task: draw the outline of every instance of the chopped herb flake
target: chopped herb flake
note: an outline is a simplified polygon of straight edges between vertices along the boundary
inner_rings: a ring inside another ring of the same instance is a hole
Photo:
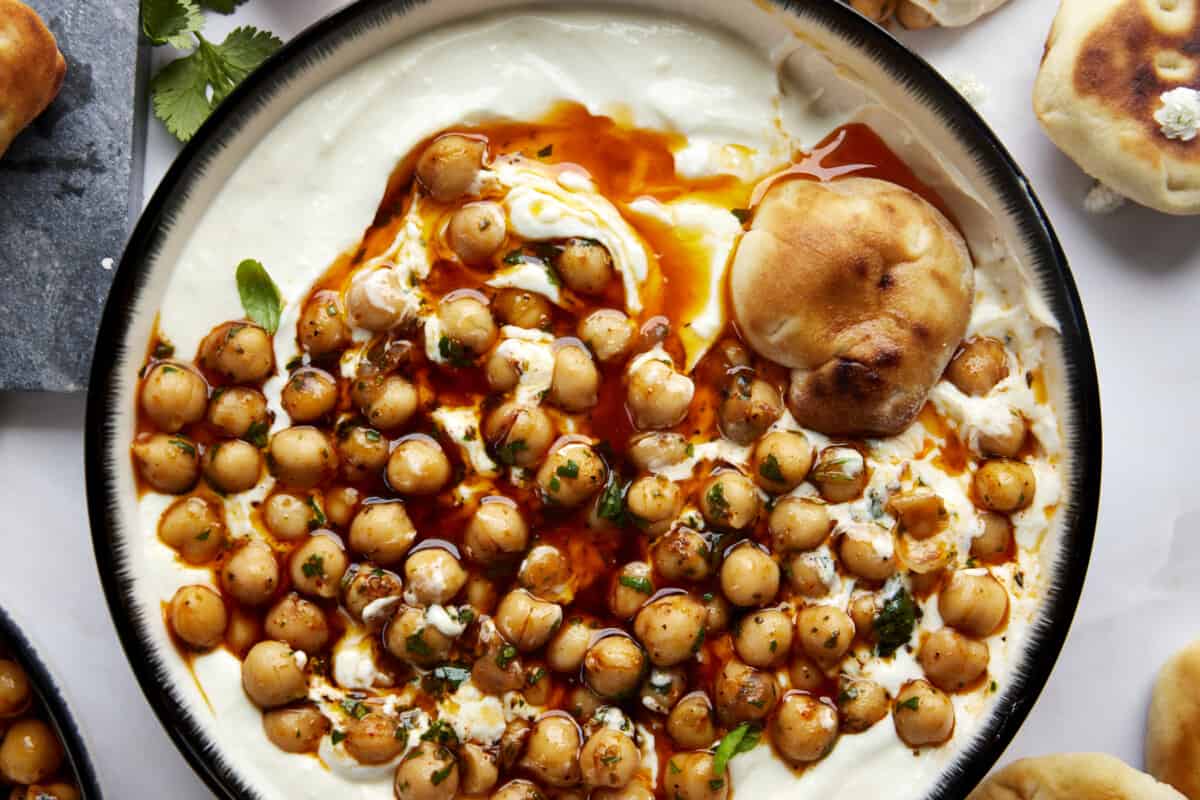
[[[651,594],[653,590],[653,586],[648,578],[628,575],[622,575],[619,579],[619,584],[644,594]]]
[[[714,775],[723,775],[727,764],[734,756],[751,751],[759,742],[761,735],[761,729],[749,723],[743,723],[726,734],[719,743],[714,753],[712,771]]]

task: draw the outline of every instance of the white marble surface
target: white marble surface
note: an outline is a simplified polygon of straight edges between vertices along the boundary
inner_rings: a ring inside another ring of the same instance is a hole
[[[1058,230],[1080,287],[1100,365],[1105,432],[1104,499],[1090,575],[1076,622],[1054,675],[1005,759],[1066,750],[1105,750],[1140,766],[1145,712],[1155,669],[1169,654],[1200,634],[1200,498],[1190,471],[1200,437],[1195,391],[1200,391],[1200,344],[1195,319],[1200,300],[1200,247],[1195,220],[1171,219],[1132,207],[1108,217],[1089,217],[1081,206],[1090,181],[1051,145],[1036,126],[1028,98],[1055,4],[1047,0],[1016,0],[970,29],[907,36],[916,49],[943,70],[971,72],[990,90],[982,111],[1029,175]],[[0,601],[26,626],[73,699],[110,798],[169,796],[175,800],[210,797],[171,745],[141,696],[119,646],[96,577],[85,507],[82,462],[83,398],[68,396],[0,395],[0,477],[7,512]],[[285,37],[340,4],[318,0],[254,0],[233,19],[213,19],[211,27],[217,35],[235,24],[254,21]],[[166,167],[175,147],[152,120],[147,175],[147,197]]]

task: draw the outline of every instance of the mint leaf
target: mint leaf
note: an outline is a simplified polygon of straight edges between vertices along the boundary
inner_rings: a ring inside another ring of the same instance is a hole
[[[155,45],[168,45],[181,50],[188,50],[195,46],[195,40],[191,35],[202,30],[204,19],[199,10],[191,0],[141,0],[141,22],[142,32],[146,39]]]
[[[277,287],[261,263],[252,259],[245,259],[236,268],[236,278],[238,291],[243,308],[249,318],[272,335],[277,331],[281,315],[282,301]]]
[[[917,609],[912,597],[906,589],[900,587],[897,592],[887,599],[873,621],[873,628],[878,638],[877,652],[880,657],[889,657],[898,649],[910,641],[915,624]]]

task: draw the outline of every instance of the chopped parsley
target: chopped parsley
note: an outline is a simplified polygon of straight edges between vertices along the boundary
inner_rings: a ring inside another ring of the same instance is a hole
[[[432,694],[440,694],[448,690],[452,691],[457,689],[461,684],[470,678],[471,672],[469,665],[463,664],[445,664],[435,668],[426,678],[424,682],[427,691]]]
[[[916,622],[917,608],[911,596],[902,586],[897,592],[887,599],[873,621],[873,628],[878,638],[877,653],[883,657],[891,656],[899,648],[909,642]]]
[[[554,148],[553,144],[549,144],[537,152],[537,156],[540,158],[546,158],[550,157],[553,153]]]
[[[431,783],[435,786],[437,786],[447,778],[455,767],[455,761],[451,761],[442,768],[432,773],[430,777]]]
[[[153,349],[153,357],[157,359],[162,359],[169,358],[174,355],[175,349],[173,345],[168,342],[160,340],[160,341],[156,343]]]
[[[716,481],[710,488],[706,494],[705,498],[714,517],[723,518],[729,514],[729,505],[724,493],[724,488],[722,482]]]
[[[423,634],[423,628],[405,638],[405,647],[407,652],[420,656],[427,656],[432,655],[432,650],[423,638]]]
[[[325,574],[324,569],[323,556],[316,554],[311,554],[302,565],[302,571],[305,576],[311,578],[323,578]]]
[[[441,719],[437,719],[430,726],[420,737],[422,741],[432,741],[442,745],[451,744],[458,744],[458,737],[454,730],[450,724]]]
[[[306,499],[306,503],[312,511],[312,517],[307,521],[307,526],[310,531],[324,527],[327,523],[327,518],[323,511],[317,503],[315,498],[311,495]]]
[[[515,464],[518,454],[522,451],[526,450],[527,446],[524,440],[519,439],[507,443],[497,448],[497,456],[499,461],[504,464],[511,466]]]
[[[196,456],[197,452],[194,446],[189,442],[182,439],[174,438],[169,440],[172,445],[183,452],[190,456]]]
[[[644,577],[628,575],[622,575],[619,579],[619,584],[632,589],[643,594],[651,594],[653,590],[652,584],[648,578]]]
[[[915,711],[919,709],[919,697],[915,695],[903,701],[897,703],[897,708]]]
[[[714,753],[712,771],[714,775],[723,775],[727,764],[734,756],[748,752],[758,745],[761,735],[761,729],[750,723],[743,723],[726,734],[721,740]]]
[[[252,423],[247,429],[243,437],[247,441],[259,449],[265,448],[268,443],[268,425],[264,420],[259,420]]]
[[[495,662],[498,667],[505,670],[517,656],[517,650],[512,644],[506,644],[500,650],[495,658]]]
[[[759,471],[760,475],[768,480],[778,483],[783,483],[785,479],[778,461],[774,454],[769,454],[760,465]]]
[[[671,774],[678,774],[682,772],[681,768],[670,758],[667,763],[669,770]]]
[[[377,431],[373,429],[368,428],[364,430],[364,437],[371,442],[379,442],[382,438],[381,434]]]
[[[507,265],[514,266],[523,263],[525,257],[521,250],[513,250],[504,256],[503,263]]]
[[[561,487],[561,483],[556,475],[552,475],[548,483],[549,490],[552,492],[557,492]]]
[[[345,739],[346,735],[344,732],[334,729],[331,734],[331,742],[335,746]]]
[[[750,209],[742,208],[735,208],[730,211],[743,225],[750,219],[752,213]]]
[[[527,679],[527,685],[532,686],[536,685],[547,674],[545,668],[538,667],[532,672],[530,674]]]
[[[447,336],[443,335],[439,340],[438,345],[438,349],[439,355],[453,366],[458,367],[466,367],[474,363],[470,353],[465,346]]]
[[[206,528],[206,529],[196,536],[195,535],[195,540],[200,541],[206,541],[210,538],[211,532],[211,528]]]
[[[562,477],[571,479],[578,478],[580,472],[578,463],[573,460],[569,460],[564,464],[559,466],[556,470],[556,474]]]
[[[369,714],[369,709],[366,705],[357,700],[347,698],[342,700],[340,706],[345,713],[358,721]]]
[[[619,524],[624,519],[624,492],[625,488],[618,474],[612,470],[597,505],[597,515],[602,519]]]

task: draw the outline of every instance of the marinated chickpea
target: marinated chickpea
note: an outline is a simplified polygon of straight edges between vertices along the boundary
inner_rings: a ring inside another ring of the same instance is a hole
[[[133,444],[132,451],[141,476],[156,491],[171,494],[181,494],[190,490],[196,483],[200,473],[199,452],[195,443],[182,436],[159,433],[139,436]]]
[[[492,794],[489,800],[544,800],[544,796],[535,784],[527,780],[517,779],[507,782],[498,790]]]
[[[822,688],[826,681],[826,676],[818,664],[801,651],[793,656],[788,669],[789,676],[792,688],[798,690],[815,692]]]
[[[499,772],[495,757],[478,745],[471,743],[465,743],[460,746],[458,760],[460,772],[460,788],[463,793],[469,795],[477,795],[490,792],[498,780]]]
[[[301,598],[296,593],[291,593],[276,603],[267,613],[264,627],[267,637],[286,643],[293,649],[307,653],[315,653],[324,648],[330,637],[329,627],[324,613],[318,605]]]
[[[581,780],[580,752],[581,740],[578,724],[565,714],[548,714],[537,720],[530,735],[520,764],[541,782],[550,786],[564,788],[579,784]]]
[[[926,539],[938,533],[947,523],[947,514],[942,498],[928,488],[919,488],[914,491],[892,497],[888,503],[888,511],[897,518],[899,532],[921,539]]]
[[[777,389],[765,380],[753,378],[746,372],[738,372],[724,391],[718,410],[720,429],[725,437],[740,444],[746,445],[763,435],[772,424],[782,415],[783,403]]]
[[[955,725],[954,709],[950,698],[925,680],[915,680],[903,686],[894,701],[892,715],[897,734],[909,747],[938,746],[949,740]]]
[[[686,416],[695,391],[694,383],[690,378],[676,371],[673,364],[652,358],[638,362],[628,375],[626,403],[637,428],[643,430],[665,429],[679,424]]]
[[[305,367],[295,371],[288,380],[281,393],[281,402],[284,409],[295,423],[306,423],[320,420],[335,408],[338,398],[338,390],[336,381],[328,372],[312,367]]]
[[[270,600],[279,584],[280,574],[274,552],[266,543],[257,540],[248,542],[229,557],[224,564],[221,571],[221,582],[224,592],[243,605],[256,606],[264,604]]]
[[[171,630],[187,645],[197,650],[210,650],[223,640],[228,621],[227,611],[221,597],[210,588],[198,585],[180,587],[169,604],[168,613]]]
[[[572,290],[586,294],[601,294],[615,276],[612,256],[604,245],[597,241],[588,239],[574,238],[567,241],[556,261],[556,267],[566,285]]]
[[[495,584],[485,576],[477,574],[469,575],[463,594],[466,602],[475,612],[476,616],[491,615],[498,604],[499,598]]]
[[[502,245],[507,234],[504,210],[497,202],[481,201],[467,204],[452,214],[447,227],[447,240],[451,248],[462,261],[469,265],[485,265]]]
[[[948,583],[939,594],[938,609],[945,624],[973,637],[984,638],[996,632],[1006,618],[1008,609],[1008,594],[1000,583],[991,574],[974,574],[963,570],[952,574]]]
[[[786,660],[791,650],[793,635],[793,622],[781,609],[764,609],[749,614],[740,621],[734,636],[734,646],[738,656],[743,662],[752,667],[765,668],[775,666]]]
[[[295,754],[314,753],[318,750],[320,741],[329,731],[331,726],[328,720],[314,705],[303,705],[298,707],[284,708],[268,711],[263,714],[263,726],[265,734],[274,745],[285,752]]]
[[[861,679],[844,680],[839,690],[838,701],[842,729],[850,733],[862,732],[872,727],[889,713],[889,698],[885,689],[875,682]]]
[[[417,391],[411,382],[399,375],[392,374],[385,377],[377,386],[368,379],[356,381],[356,386],[361,383],[369,389],[360,392],[357,399],[360,409],[372,425],[382,430],[395,430],[407,424],[417,410],[419,399]]]
[[[284,429],[274,434],[270,439],[267,462],[272,474],[282,483],[291,487],[303,489],[312,488],[326,480],[335,473],[338,465],[338,457],[330,439],[320,429],[309,426],[300,426]]]
[[[642,607],[635,618],[633,628],[634,634],[646,649],[653,664],[660,667],[669,667],[687,660],[696,653],[705,636],[706,610],[702,604],[687,594],[670,594]]]
[[[803,552],[785,556],[783,571],[792,590],[805,597],[813,598],[826,596],[830,593],[832,579],[836,579],[836,567],[832,558],[818,552]]]
[[[662,668],[651,668],[640,688],[639,693],[641,705],[654,713],[666,714],[678,703],[688,688],[688,675],[684,667]]]
[[[501,601],[494,618],[496,626],[500,633],[520,651],[528,652],[542,647],[562,622],[562,609],[556,604],[538,599],[524,589],[515,589],[507,594]]]
[[[790,491],[802,483],[812,466],[813,456],[812,447],[802,432],[776,431],[764,435],[755,445],[752,455],[751,469],[755,480],[764,490],[777,493]]]
[[[448,203],[458,199],[468,192],[478,173],[482,168],[487,149],[485,141],[459,134],[444,134],[433,141],[421,155],[416,168],[416,177],[432,198],[441,203]]]
[[[987,672],[990,651],[985,643],[969,639],[950,628],[943,628],[929,635],[921,645],[919,660],[927,678],[934,686],[947,692],[956,692],[965,689]]]
[[[812,499],[789,496],[780,499],[770,513],[768,525],[771,536],[771,546],[776,553],[783,553],[815,549],[825,542],[835,525],[824,504]]]
[[[354,326],[378,333],[386,332],[399,327],[406,327],[414,323],[418,305],[399,270],[385,266],[376,269],[357,273],[346,292],[346,304],[349,320]]]
[[[269,425],[266,401],[262,393],[252,388],[235,386],[216,391],[208,406],[207,421],[229,436],[237,438],[258,437],[265,441]]]
[[[219,326],[209,333],[201,343],[199,360],[203,367],[236,384],[251,384],[260,382],[274,371],[274,357],[271,336],[259,326],[244,322],[231,322]]]
[[[551,452],[537,472],[537,482],[547,503],[568,508],[579,506],[601,490],[607,478],[607,468],[603,461],[590,445],[576,442],[570,442]]]
[[[783,699],[770,725],[771,739],[778,751],[792,764],[811,763],[821,759],[830,752],[836,742],[838,734],[838,714],[834,707],[809,695],[797,692],[789,692]]]
[[[755,485],[741,473],[731,470],[727,470],[713,475],[700,488],[700,509],[706,520],[714,526],[732,530],[740,530],[753,524],[759,514],[761,503]]]
[[[549,449],[555,438],[554,426],[546,412],[539,406],[527,406],[513,400],[499,406],[488,415],[484,422],[483,435],[494,449],[500,463],[525,468],[531,468],[537,465]]]
[[[678,527],[661,536],[653,545],[651,555],[655,569],[662,577],[671,582],[703,580],[711,575],[712,569],[709,561],[710,551],[707,543],[702,535],[686,527]]]
[[[349,530],[349,545],[351,549],[384,566],[392,566],[400,563],[408,552],[416,538],[417,532],[408,515],[404,504],[399,501],[370,502],[362,507],[354,517]]]
[[[281,541],[293,541],[307,536],[310,531],[310,525],[315,526],[317,522],[312,505],[306,500],[289,493],[277,493],[271,495],[263,505],[264,520],[272,536]]]
[[[349,565],[347,554],[335,535],[327,531],[318,530],[291,553],[290,576],[293,587],[302,594],[327,599],[336,598],[341,580]]]
[[[640,753],[630,736],[615,730],[604,728],[591,735],[585,743],[580,754],[583,782],[590,787],[603,787],[616,788],[624,786],[630,782],[640,765]]]
[[[242,440],[236,439],[215,443],[208,448],[202,459],[203,471],[207,482],[219,491],[231,494],[247,491],[257,485],[262,472],[263,462],[262,453],[256,447]]]
[[[609,610],[620,619],[630,619],[655,591],[650,565],[644,562],[638,561],[624,564],[614,577],[608,598]]]
[[[0,749],[0,778],[17,784],[26,785],[40,782],[57,772],[64,759],[64,751],[53,729],[44,722],[34,719],[26,719],[14,723],[4,736]]]
[[[611,634],[598,639],[590,645],[584,659],[584,677],[587,684],[598,696],[608,699],[623,699],[635,693],[645,673],[647,661],[644,651],[628,636],[623,634]]]
[[[726,800],[730,790],[728,776],[717,776],[714,771],[712,754],[705,752],[687,752],[672,756],[668,762],[666,773],[663,777],[666,796],[679,800]]]
[[[972,540],[970,550],[971,556],[986,563],[1003,560],[1008,556],[1012,543],[1012,522],[1005,516],[990,512],[982,512],[980,516],[983,526],[983,532]]]
[[[386,763],[403,753],[407,746],[407,737],[397,738],[395,719],[381,713],[373,712],[351,721],[346,731],[344,742],[344,747],[351,756],[361,764],[373,765]]]
[[[451,465],[445,453],[436,440],[423,435],[414,435],[401,441],[392,452],[388,460],[386,474],[389,485],[398,493],[412,495],[431,495],[441,491],[451,478]]]
[[[615,362],[626,358],[630,353],[636,334],[636,326],[624,313],[616,309],[603,308],[593,312],[579,322],[577,334],[601,363]]]
[[[297,325],[297,330],[301,346],[311,354],[315,359],[342,349],[350,343],[350,330],[346,323],[338,294],[329,290],[321,290],[314,294],[301,312]]]
[[[720,592],[706,593],[703,597],[706,613],[706,636],[714,635],[723,632],[729,628],[732,614],[731,606]]]
[[[236,607],[230,616],[226,631],[225,642],[232,653],[243,659],[248,651],[263,638],[262,628],[256,615]]]
[[[770,603],[778,593],[780,577],[779,567],[769,555],[753,543],[748,541],[735,546],[726,556],[719,573],[722,592],[731,604],[742,607],[759,606]]]
[[[558,348],[555,353],[552,381],[548,398],[551,402],[568,412],[576,413],[584,411],[597,405],[600,375],[589,353],[581,346],[570,344]]]
[[[990,460],[981,465],[975,472],[973,480],[973,489],[976,500],[985,509],[998,512],[1010,512],[1022,510],[1029,507],[1033,501],[1036,491],[1036,480],[1032,468],[1023,462],[1007,460]]]
[[[1009,416],[1006,427],[1002,431],[992,432],[979,431],[977,450],[983,455],[1004,458],[1014,458],[1018,456],[1025,441],[1027,429],[1025,419],[1019,414],[1015,412]]]
[[[531,549],[522,562],[518,572],[518,583],[541,599],[562,604],[570,603],[574,596],[572,568],[566,555],[558,548],[551,545],[538,545]]]
[[[304,672],[299,665],[291,648],[281,642],[266,640],[254,645],[246,655],[242,663],[242,683],[247,696],[258,707],[264,709],[276,708],[303,698],[307,695],[307,683]]]
[[[545,329],[550,325],[552,314],[552,305],[542,294],[511,288],[499,290],[492,304],[493,311],[504,324],[530,329]]]
[[[895,574],[897,567],[894,544],[890,532],[869,523],[854,523],[847,527],[844,535],[840,536],[838,543],[838,551],[843,567],[856,576],[870,581],[883,581]]]
[[[851,597],[849,611],[851,618],[854,623],[857,635],[865,641],[874,641],[874,621],[880,610],[877,597],[874,593],[860,591],[854,593]]]
[[[638,526],[651,535],[657,535],[669,528],[672,522],[680,513],[683,503],[682,493],[678,485],[665,477],[658,475],[640,477],[632,483],[627,491],[625,499],[627,509],[636,519]]]
[[[22,667],[14,661],[6,659],[0,659],[0,719],[11,718],[24,713],[31,704],[32,696],[32,688],[27,675]]]
[[[772,675],[748,666],[732,658],[724,664],[715,681],[715,696],[717,713],[726,723],[733,725],[743,722],[764,720],[775,707],[778,697],[778,688]]]
[[[192,496],[177,501],[164,513],[159,524],[159,536],[164,543],[176,550],[187,563],[195,565],[210,563],[223,548],[225,540],[225,528],[217,507],[199,497]]]
[[[596,788],[589,795],[589,800],[655,800],[655,794],[643,784],[637,781],[632,781],[621,788]]]
[[[208,402],[208,386],[202,377],[192,369],[173,363],[161,363],[154,366],[145,377],[141,390],[141,405],[144,412],[159,430],[173,434],[186,425],[197,421],[204,417]]]
[[[855,628],[852,619],[843,611],[837,607],[822,605],[804,607],[796,616],[796,632],[802,651],[821,666],[828,669],[840,662],[850,648],[855,636]]]
[[[848,502],[857,498],[861,495],[869,479],[868,469],[862,454],[857,449],[841,446],[831,446],[822,450],[809,476],[810,480],[815,484],[823,498],[831,503],[839,503]]]
[[[718,738],[712,704],[708,696],[702,691],[695,691],[682,698],[669,713],[667,721],[667,732],[676,745],[684,749],[701,749],[709,747]]]
[[[604,699],[598,695],[585,685],[579,685],[574,688],[568,696],[566,706],[577,720],[586,721],[592,718],[599,709],[605,705]]]
[[[361,493],[356,488],[340,486],[342,487],[332,487],[325,492],[324,499],[324,510],[328,521],[332,526],[343,529],[349,527],[357,513],[363,498]]]
[[[516,503],[504,496],[491,496],[483,499],[467,524],[463,536],[465,555],[473,561],[485,566],[513,559],[525,551],[528,545],[529,534],[528,527]]]
[[[423,742],[402,760],[396,769],[393,788],[396,800],[451,800],[457,795],[459,786],[459,768],[453,753],[446,747],[430,742]]]
[[[576,672],[582,664],[593,634],[593,627],[583,617],[573,617],[566,622],[554,635],[547,645],[546,658],[549,668],[557,672],[568,673]]]
[[[509,392],[518,385],[521,374],[518,363],[503,352],[500,348],[495,348],[485,361],[484,370],[488,385],[492,391],[502,393]]]
[[[385,648],[396,658],[424,667],[431,667],[445,661],[453,644],[453,640],[443,634],[434,626],[427,624],[424,611],[416,608],[406,607],[397,611],[384,629],[383,640]]]
[[[639,470],[650,471],[664,468],[682,462],[687,456],[688,441],[681,435],[676,433],[646,433],[631,441],[628,452],[629,458]]]
[[[413,553],[408,557],[404,567],[405,584],[418,603],[423,606],[448,604],[466,584],[467,574],[454,554],[440,547],[430,547]]]
[[[493,317],[484,297],[473,292],[467,293],[459,293],[455,292],[443,299],[439,305],[437,314],[444,336],[464,350],[469,356],[477,356],[488,350],[496,340],[497,330]]]
[[[965,342],[948,366],[945,377],[965,394],[973,396],[984,396],[1009,375],[1008,359],[1004,344],[999,340],[988,337],[976,337]]]
[[[398,575],[366,562],[352,566],[343,580],[342,601],[343,605],[353,618],[364,623],[372,631],[382,628],[396,610],[402,595],[403,585]]]
[[[546,669],[538,664],[530,664],[525,667],[524,687],[522,691],[522,695],[528,703],[534,706],[544,706],[549,704],[553,696],[554,689],[553,680],[548,677]]]

